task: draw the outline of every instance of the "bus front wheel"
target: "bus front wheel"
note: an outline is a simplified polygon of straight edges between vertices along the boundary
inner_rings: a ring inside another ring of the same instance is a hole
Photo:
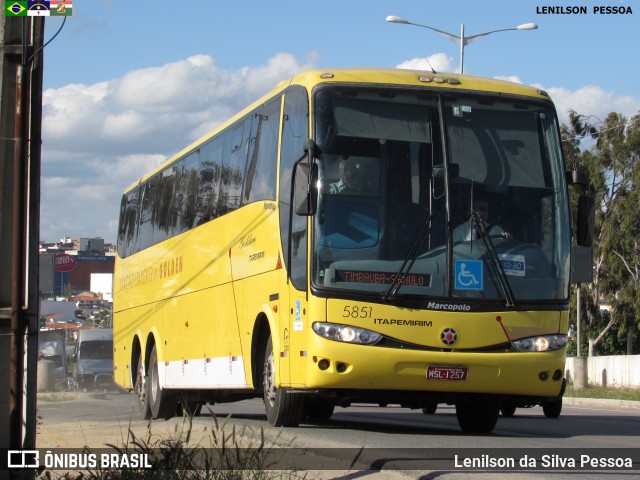
[[[335,406],[333,402],[327,400],[314,398],[308,398],[305,407],[305,417],[312,420],[326,420],[330,419],[334,412]]]
[[[150,411],[153,418],[159,418],[168,419],[174,416],[177,406],[176,397],[174,393],[168,390],[163,390],[160,385],[158,364],[156,346],[154,345],[150,355],[148,376],[146,384],[146,396]]]
[[[563,402],[562,397],[550,402],[546,402],[542,404],[543,412],[546,418],[557,418],[560,416]]]
[[[459,425],[462,431],[466,433],[489,433],[494,429],[498,419],[500,411],[500,405],[498,401],[488,398],[479,398],[469,401],[456,403],[456,413]]]
[[[305,410],[305,398],[299,394],[291,393],[287,393],[285,389],[275,387],[275,367],[273,347],[271,338],[269,338],[265,352],[263,375],[263,398],[265,406],[267,418],[270,424],[274,426],[298,426],[304,416]]]

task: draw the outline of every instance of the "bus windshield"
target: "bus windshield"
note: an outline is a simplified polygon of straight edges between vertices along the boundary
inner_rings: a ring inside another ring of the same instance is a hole
[[[318,146],[320,196],[313,224],[313,283],[318,292],[377,295],[386,298],[392,286],[398,297],[497,302],[512,306],[513,302],[566,301],[569,295],[570,226],[561,220],[568,218],[565,181],[556,116],[550,104],[522,98],[449,92],[445,95],[422,90],[334,87],[321,89],[315,95],[315,140]]]

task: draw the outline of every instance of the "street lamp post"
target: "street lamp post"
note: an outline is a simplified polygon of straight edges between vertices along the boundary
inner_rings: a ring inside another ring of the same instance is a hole
[[[433,30],[456,44],[460,46],[460,67],[461,73],[464,73],[463,65],[464,59],[464,47],[469,44],[486,36],[492,33],[516,30],[533,30],[539,27],[534,23],[526,23],[513,28],[500,29],[482,33],[465,37],[464,32],[464,24],[461,25],[460,36],[453,34],[425,25],[414,23],[400,17],[391,15],[386,18],[386,21],[392,23],[405,24],[417,26]]]

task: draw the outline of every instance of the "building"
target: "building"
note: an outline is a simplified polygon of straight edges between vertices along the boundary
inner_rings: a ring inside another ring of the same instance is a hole
[[[104,255],[105,251],[105,241],[101,238],[73,238],[73,244],[74,250],[78,251],[79,254],[89,254]]]
[[[40,258],[40,274],[39,289],[42,296],[64,296],[91,289],[91,274],[113,274],[115,257],[100,255],[72,255],[65,253],[41,253]]]
[[[114,272],[115,248],[112,244],[105,243],[104,239],[97,237],[92,238],[84,237],[70,238],[64,237],[57,242],[49,243],[41,242],[39,264],[40,269],[39,282],[40,297],[56,297],[69,296],[92,289],[92,274],[104,274],[108,277],[100,277],[100,293],[111,295],[111,288],[106,286]]]

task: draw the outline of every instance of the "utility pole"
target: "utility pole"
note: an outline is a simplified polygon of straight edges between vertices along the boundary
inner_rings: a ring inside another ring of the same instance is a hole
[[[9,412],[0,416],[0,448],[19,449],[33,449],[35,444],[39,296],[38,291],[38,255],[40,194],[43,51],[44,17],[9,17],[5,13],[0,16],[0,243],[2,247],[0,251],[0,411]]]

